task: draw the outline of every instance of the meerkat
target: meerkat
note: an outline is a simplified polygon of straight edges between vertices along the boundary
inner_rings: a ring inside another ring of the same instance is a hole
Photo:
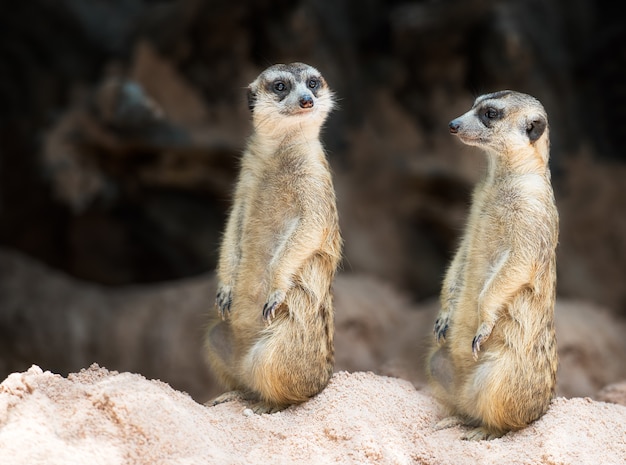
[[[470,440],[492,439],[525,427],[545,413],[555,393],[557,362],[556,336],[553,323],[556,280],[556,249],[558,238],[558,217],[548,164],[550,144],[547,114],[539,100],[525,94],[506,90],[478,97],[469,111],[449,123],[449,130],[466,144],[484,149],[488,161],[486,177],[475,188],[466,228],[459,247],[446,273],[440,296],[441,307],[434,326],[435,336],[427,367],[433,393],[447,409],[450,416],[439,423],[437,429],[460,424],[474,427],[461,437]]]
[[[342,241],[331,172],[320,138],[320,131],[334,104],[333,93],[318,70],[304,63],[275,64],[262,72],[248,87],[248,102],[254,129],[242,158],[240,172],[220,249],[217,271],[218,286],[216,301],[217,312],[207,331],[206,351],[210,367],[228,391],[208,403],[214,405],[237,398],[252,401],[252,409],[258,413],[271,413],[305,401],[325,388],[334,371],[334,320],[332,294],[332,283],[341,258]]]

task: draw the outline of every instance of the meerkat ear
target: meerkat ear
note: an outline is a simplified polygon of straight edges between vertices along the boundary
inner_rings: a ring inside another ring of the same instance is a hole
[[[534,142],[540,138],[546,129],[547,123],[546,119],[543,116],[539,115],[527,121],[527,125],[526,129],[530,142]]]
[[[249,87],[247,89],[247,97],[248,107],[250,111],[253,111],[255,106],[256,100],[256,93],[251,89],[253,88]]]

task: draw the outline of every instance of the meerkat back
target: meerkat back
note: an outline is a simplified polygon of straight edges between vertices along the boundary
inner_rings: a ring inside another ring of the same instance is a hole
[[[528,95],[509,90],[479,96],[470,111],[450,122],[450,132],[467,144],[481,148],[487,156],[488,166],[485,178],[475,189],[466,227],[458,250],[447,272],[441,291],[441,309],[435,323],[435,339],[427,367],[433,390],[452,416],[441,423],[441,428],[459,423],[476,427],[464,435],[464,439],[490,439],[524,427],[544,414],[555,391],[557,361],[556,344],[553,320],[556,279],[556,247],[558,239],[558,217],[548,168],[549,138],[547,115],[539,101]]]
[[[334,324],[331,287],[341,256],[341,240],[332,177],[323,147],[319,139],[322,126],[333,107],[333,95],[319,71],[303,62],[270,66],[248,86],[248,102],[252,115],[254,130],[242,159],[241,170],[221,247],[217,273],[219,283],[216,302],[221,321],[216,318],[209,324],[206,347],[209,363],[226,388],[233,390],[217,398],[215,404],[238,397],[254,400],[253,409],[259,413],[276,411],[309,398],[325,387],[333,372],[334,356],[333,342]]]

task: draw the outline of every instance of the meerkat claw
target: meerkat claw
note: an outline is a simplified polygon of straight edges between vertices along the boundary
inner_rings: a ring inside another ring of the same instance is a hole
[[[489,337],[491,333],[492,329],[484,323],[480,325],[478,330],[472,342],[472,349],[473,357],[475,361],[478,359],[478,353],[480,349],[481,344],[485,342]]]
[[[229,287],[223,286],[218,290],[216,298],[216,305],[220,314],[221,318],[224,320],[227,314],[231,313],[230,312],[232,301],[232,293]]]
[[[449,321],[447,317],[441,317],[436,320],[434,328],[434,333],[436,337],[437,343],[441,342],[441,341],[445,342],[447,332],[449,328]]]
[[[473,338],[472,345],[472,349],[473,359],[476,361],[478,358],[478,353],[480,350],[480,345],[483,339],[483,337],[478,335]]]
[[[270,296],[265,304],[263,308],[263,318],[267,321],[268,325],[275,317],[275,311],[282,303],[285,297],[285,293],[281,291],[274,291]]]
[[[272,303],[266,302],[263,308],[263,317],[269,324],[271,321],[275,316],[275,309],[277,305],[276,301]]]

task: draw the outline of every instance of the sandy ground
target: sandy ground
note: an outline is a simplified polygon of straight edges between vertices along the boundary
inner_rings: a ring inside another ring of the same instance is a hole
[[[271,415],[255,415],[238,401],[207,408],[161,381],[149,380],[137,374],[111,372],[94,365],[88,369],[64,378],[33,366],[28,372],[11,374],[0,386],[0,464],[7,464],[290,464],[554,464],[586,464],[623,465],[626,461],[626,407],[582,398],[556,398],[545,416],[524,430],[491,441],[469,442],[460,440],[461,427],[436,432],[431,425],[441,417],[438,406],[428,394],[402,379],[379,376],[369,372],[337,372],[325,391],[308,402]]]

